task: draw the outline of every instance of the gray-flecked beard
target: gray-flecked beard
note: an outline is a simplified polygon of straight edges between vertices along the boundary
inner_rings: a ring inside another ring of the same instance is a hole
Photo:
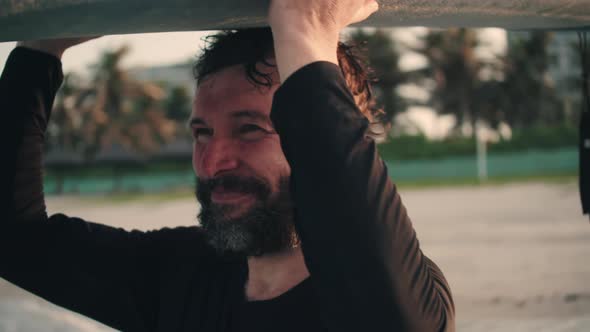
[[[294,210],[290,194],[288,178],[281,179],[278,192],[273,195],[268,185],[257,179],[232,176],[227,176],[210,180],[197,179],[196,194],[197,199],[201,205],[201,210],[198,216],[199,221],[205,232],[208,243],[223,255],[258,256],[282,251],[296,246],[299,242],[293,222]],[[237,217],[230,217],[235,212],[243,207],[216,204],[211,201],[211,192],[217,186],[222,186],[228,189],[240,191],[255,195],[256,203]]]

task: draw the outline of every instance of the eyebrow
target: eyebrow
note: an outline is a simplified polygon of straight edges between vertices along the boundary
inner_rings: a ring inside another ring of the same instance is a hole
[[[254,120],[261,121],[271,124],[269,117],[262,113],[256,111],[250,110],[241,110],[243,111],[238,111],[231,114],[231,117],[238,119],[242,118],[246,118]],[[192,117],[189,122],[189,127],[196,125],[200,125],[207,126],[207,125],[204,119],[197,117]]]
[[[206,126],[206,123],[202,118],[194,117],[192,118],[191,118],[188,124],[189,127],[191,127],[195,125],[201,125]]]
[[[240,111],[232,113],[231,116],[233,118],[247,118],[260,121],[269,122],[270,124],[270,120],[268,116],[262,113],[256,111],[248,110],[242,110],[244,111]]]

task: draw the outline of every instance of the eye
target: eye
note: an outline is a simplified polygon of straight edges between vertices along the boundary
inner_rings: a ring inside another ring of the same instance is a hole
[[[261,127],[257,125],[253,124],[245,124],[239,127],[239,135],[241,139],[249,141],[252,141],[260,139],[267,135],[269,132]]]
[[[207,128],[192,128],[192,133],[194,141],[198,144],[205,144],[209,142],[213,133],[211,129]]]

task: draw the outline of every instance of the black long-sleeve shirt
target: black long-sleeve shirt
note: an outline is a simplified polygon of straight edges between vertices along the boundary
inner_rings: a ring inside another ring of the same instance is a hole
[[[7,169],[0,174],[1,209],[0,232],[0,276],[54,303],[124,331],[248,331],[253,329],[273,331],[454,331],[454,308],[449,288],[441,271],[421,251],[411,222],[372,140],[367,136],[368,122],[358,110],[337,65],[319,62],[308,65],[294,73],[275,93],[271,117],[292,170],[291,188],[296,208],[296,225],[310,277],[280,297],[269,301],[245,302],[244,287],[247,276],[247,259],[220,257],[205,243],[202,230],[196,226],[145,232],[122,230],[59,214],[47,217],[43,200],[41,154],[44,135],[54,97],[63,77],[59,60],[43,53],[18,47],[10,54],[0,81],[1,147]]]

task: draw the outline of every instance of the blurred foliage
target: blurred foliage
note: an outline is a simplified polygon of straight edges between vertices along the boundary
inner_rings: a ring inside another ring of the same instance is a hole
[[[90,82],[84,82],[76,75],[72,73],[65,76],[65,81],[57,96],[48,134],[47,149],[57,149],[84,156],[86,160],[91,160],[101,151],[107,150],[116,145],[122,145],[126,150],[148,153],[155,151],[161,144],[172,141],[180,127],[175,121],[179,112],[187,113],[183,110],[170,109],[180,103],[189,101],[179,91],[173,90],[167,95],[163,88],[154,83],[137,81],[128,76],[127,72],[121,68],[121,61],[130,51],[124,46],[114,50],[108,50],[103,53],[96,64],[92,65]]]
[[[187,90],[180,86],[175,86],[170,88],[166,97],[163,101],[163,106],[166,111],[166,116],[170,119],[180,123],[188,120],[191,113],[191,99]]]
[[[565,124],[554,126],[536,126],[520,128],[513,130],[511,140],[501,140],[498,142],[490,145],[490,152],[496,152],[521,151],[531,149],[550,149],[566,147],[573,147],[577,146],[579,133],[577,127]]]
[[[453,114],[457,120],[456,127],[461,127],[467,123],[473,129],[478,121],[482,121],[492,128],[497,128],[503,122],[514,128],[518,128],[539,125],[551,125],[564,123],[564,111],[555,89],[554,84],[548,74],[550,59],[548,48],[553,34],[545,31],[535,31],[510,38],[507,53],[503,55],[490,54],[485,58],[476,55],[476,48],[480,46],[477,29],[462,29],[432,30],[425,36],[423,47],[417,50],[428,57],[432,76],[436,83],[432,96],[431,105],[441,114]]]
[[[500,108],[497,121],[504,121],[511,127],[515,129],[537,125],[547,125],[563,123],[565,114],[552,81],[548,74],[550,59],[548,52],[548,46],[552,38],[552,33],[544,31],[534,31],[529,33],[527,37],[517,35],[510,43],[507,55],[503,58],[505,79],[503,81],[501,91],[498,95]]]
[[[355,29],[348,38],[366,52],[366,60],[372,70],[376,98],[385,111],[383,119],[385,130],[389,130],[396,116],[419,101],[404,99],[398,92],[398,86],[411,83],[428,91],[429,98],[420,105],[432,107],[439,115],[452,114],[456,120],[455,128],[446,140],[430,142],[425,136],[398,136],[380,145],[384,159],[426,159],[475,154],[475,144],[472,137],[463,137],[462,127],[473,128],[480,123],[495,130],[505,123],[512,131],[512,139],[498,142],[490,146],[490,151],[498,152],[537,148],[552,148],[575,145],[576,130],[572,126],[575,118],[566,114],[565,105],[548,73],[552,60],[547,47],[554,36],[548,32],[536,31],[516,35],[509,39],[506,54],[490,54],[484,58],[477,54],[477,49],[482,46],[478,30],[463,29],[428,30],[415,45],[408,45],[393,39],[390,31],[381,29]],[[121,62],[130,51],[126,46],[117,49],[105,51],[91,68],[90,78],[85,80],[74,73],[67,74],[57,97],[48,133],[48,148],[83,156],[86,161],[91,161],[101,152],[117,144],[130,151],[146,155],[152,154],[165,144],[189,139],[185,125],[191,111],[191,97],[185,87],[135,80],[121,66]],[[411,71],[401,70],[399,63],[404,52],[414,52],[422,55],[427,61],[427,67]]]
[[[452,156],[474,156],[476,152],[475,138],[460,136],[454,136],[435,141],[429,140],[423,135],[404,135],[393,137],[387,142],[377,145],[383,160],[409,160],[440,159]],[[503,140],[488,143],[488,149],[490,153],[496,153],[515,152],[529,150],[547,150],[559,148],[575,147],[578,139],[578,131],[576,127],[563,125],[565,126],[538,126],[519,129],[514,131],[510,140]]]
[[[478,120],[483,120],[487,122],[495,122],[493,116],[497,91],[497,82],[493,80],[482,80],[481,73],[485,70],[497,71],[497,62],[495,58],[485,61],[475,55],[480,42],[476,30],[463,28],[443,30],[433,30],[426,34],[422,42],[422,46],[415,50],[423,55],[428,59],[429,65],[428,75],[434,80],[435,86],[431,95],[431,106],[441,114],[453,114],[457,120],[455,129],[460,129],[464,123],[469,123],[473,129]]]
[[[428,64],[426,69],[409,72],[402,72],[397,64],[400,58],[399,41],[393,41],[392,37],[382,30],[372,30],[361,29],[351,34],[351,39],[356,43],[365,46],[370,66],[376,74],[377,78],[375,84],[380,90],[389,91],[390,95],[380,95],[380,100],[391,117],[412,104],[393,92],[392,88],[403,84],[412,83],[427,89],[431,96],[427,104],[440,115],[452,114],[456,120],[454,134],[460,134],[463,127],[475,128],[476,124],[482,123],[496,130],[503,123],[514,129],[525,127],[559,125],[568,121],[564,97],[559,95],[549,71],[553,55],[549,53],[549,45],[554,37],[553,33],[538,30],[525,33],[511,34],[506,54],[487,54],[483,57],[477,52],[478,48],[487,46],[480,38],[478,29],[457,28],[441,30],[432,29],[425,34],[417,45],[405,45],[408,51],[423,55],[427,60]],[[570,109],[576,107],[575,101],[571,101]],[[575,120],[575,115],[570,120]]]
[[[466,137],[454,137],[439,141],[428,140],[426,136],[422,135],[404,135],[395,137],[384,143],[377,145],[381,156],[385,160],[411,160],[434,159],[441,159],[450,156],[456,156],[473,155],[475,152],[475,144],[473,139]]]

